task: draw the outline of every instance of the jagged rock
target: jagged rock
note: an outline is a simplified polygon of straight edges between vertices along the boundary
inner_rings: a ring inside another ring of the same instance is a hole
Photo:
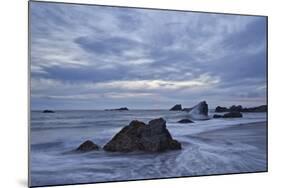
[[[213,117],[214,118],[223,118],[223,115],[214,114]]]
[[[41,113],[56,113],[54,111],[50,110],[45,110]]]
[[[230,112],[223,115],[223,118],[242,118],[243,117],[241,112],[233,111],[235,112]]]
[[[89,140],[86,141],[79,146],[76,150],[76,151],[85,152],[96,150],[100,149],[99,148],[96,144]]]
[[[174,150],[181,149],[181,145],[178,141],[173,139],[166,127],[166,121],[161,118],[152,120],[147,124],[140,121],[135,120],[131,122],[128,126],[126,126],[119,132],[103,147],[105,151],[116,152],[123,152],[142,151],[155,152],[159,152],[167,150]]]
[[[206,101],[202,101],[191,109],[188,114],[189,114],[192,119],[205,120],[209,119],[208,114],[208,103],[207,105]]]
[[[179,121],[177,122],[179,123],[194,123],[194,122],[188,119],[183,119]]]
[[[182,109],[182,108],[181,104],[177,104],[171,108],[170,111],[181,111]]]

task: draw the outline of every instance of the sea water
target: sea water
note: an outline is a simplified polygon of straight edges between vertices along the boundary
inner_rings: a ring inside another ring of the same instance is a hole
[[[212,119],[205,121],[198,121],[188,124],[180,124],[176,122],[187,117],[186,112],[182,111],[154,110],[137,110],[123,111],[74,110],[70,111],[57,111],[54,113],[43,113],[40,111],[31,111],[30,140],[30,177],[32,186],[68,184],[128,180],[190,176],[232,173],[267,171],[267,132],[266,113],[243,113],[243,118],[219,119]],[[167,127],[173,138],[182,143],[182,150],[153,153],[138,152],[124,153],[115,152],[113,153],[101,150],[85,153],[77,153],[73,152],[80,144],[87,140],[91,140],[98,145],[102,147],[119,131],[133,120],[139,120],[146,123],[151,120],[160,117],[164,118],[167,122]],[[212,111],[209,116],[212,117]]]

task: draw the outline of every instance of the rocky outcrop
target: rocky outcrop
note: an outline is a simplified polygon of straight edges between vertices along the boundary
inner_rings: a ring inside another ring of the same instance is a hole
[[[177,104],[171,108],[170,111],[181,111],[182,109],[182,108],[181,104]]]
[[[223,115],[223,118],[242,118],[242,113],[241,112],[237,112],[233,111],[235,112],[230,112]]]
[[[192,108],[183,108],[182,111],[184,111],[188,112],[192,110]]]
[[[91,141],[89,140],[86,141],[79,146],[76,150],[77,151],[83,152],[87,152],[95,150],[98,150],[99,149],[98,145],[97,145]]]
[[[152,120],[147,124],[140,121],[135,120],[131,122],[128,126],[126,126],[119,132],[103,147],[105,151],[116,152],[126,152],[139,151],[156,152],[160,152],[168,150],[176,150],[181,149],[181,145],[178,141],[173,139],[166,127],[166,121],[161,118]]]
[[[267,112],[267,105],[263,105],[255,107],[245,108],[244,108],[240,105],[232,105],[232,106],[228,108],[224,107],[217,106],[215,110],[215,112],[250,112],[248,113],[253,112]]]
[[[261,106],[249,108],[245,108],[244,107],[243,112],[267,112],[267,105],[261,105]]]
[[[120,107],[122,108],[112,109],[107,109],[104,111],[126,111],[130,110],[126,107]]]
[[[232,105],[229,109],[230,112],[242,112],[243,108],[241,105],[236,105],[238,106]]]
[[[189,116],[193,119],[201,120],[205,120],[209,119],[208,114],[208,103],[207,105],[206,101],[202,101],[191,109],[188,114],[189,114]]]
[[[183,119],[179,121],[177,122],[179,123],[194,123],[194,122],[188,119]]]
[[[225,107],[217,106],[215,110],[215,112],[228,112],[228,108]]]
[[[56,113],[54,111],[50,110],[45,110],[41,113]]]

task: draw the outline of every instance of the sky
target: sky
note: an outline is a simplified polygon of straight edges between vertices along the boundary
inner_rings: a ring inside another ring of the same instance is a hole
[[[184,108],[192,106],[205,99],[211,108],[218,106],[242,105],[246,107],[261,105],[266,103],[267,74],[266,45],[266,18],[259,16],[248,16],[160,10],[124,8],[51,3],[30,2],[30,33],[31,109],[103,109],[125,107],[132,109],[167,109],[176,104],[182,104]]]

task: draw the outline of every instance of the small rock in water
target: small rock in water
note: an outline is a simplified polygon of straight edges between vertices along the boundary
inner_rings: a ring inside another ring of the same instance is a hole
[[[183,119],[179,121],[177,122],[179,123],[194,123],[194,122],[188,119]]]
[[[78,151],[85,152],[96,150],[100,149],[99,148],[96,144],[89,140],[86,141],[79,146],[76,150]]]
[[[56,113],[54,111],[50,110],[45,110],[41,113]]]

